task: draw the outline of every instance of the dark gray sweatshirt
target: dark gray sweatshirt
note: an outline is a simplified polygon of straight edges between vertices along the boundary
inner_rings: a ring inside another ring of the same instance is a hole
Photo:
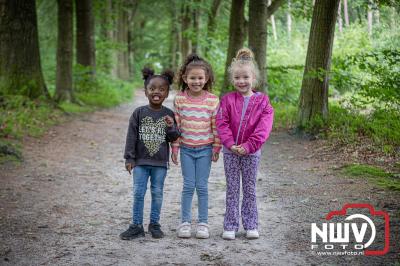
[[[173,111],[166,107],[162,106],[162,109],[157,111],[152,109],[148,106],[141,106],[136,109],[131,116],[129,122],[129,126],[126,141],[124,157],[127,163],[133,163],[136,165],[144,165],[168,167],[169,157],[169,143],[174,141],[181,135],[177,129],[175,119],[174,121],[174,125],[175,126],[168,128],[164,119],[168,115],[174,118],[174,114]]]

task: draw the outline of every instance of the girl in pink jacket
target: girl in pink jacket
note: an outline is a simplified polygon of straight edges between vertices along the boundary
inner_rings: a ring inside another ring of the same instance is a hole
[[[238,51],[236,58],[234,58],[229,69],[230,77],[236,91],[227,94],[222,97],[216,120],[218,134],[223,145],[224,165],[227,186],[226,197],[226,210],[224,220],[224,229],[223,238],[229,240],[235,239],[235,233],[239,228],[239,222],[240,174],[242,179],[243,198],[241,212],[243,226],[246,231],[246,237],[249,239],[255,239],[259,237],[258,228],[258,214],[256,200],[256,176],[261,154],[261,147],[268,138],[272,128],[274,112],[268,97],[263,93],[254,91],[259,75],[259,71],[252,52],[249,49],[243,48]]]

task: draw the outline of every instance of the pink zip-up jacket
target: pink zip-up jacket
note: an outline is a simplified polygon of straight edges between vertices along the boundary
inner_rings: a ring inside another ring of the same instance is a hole
[[[268,96],[260,92],[255,92],[250,99],[239,130],[240,123],[244,101],[244,97],[238,92],[231,92],[222,97],[216,119],[217,130],[221,141],[224,146],[229,149],[234,145],[242,145],[248,154],[252,154],[261,149],[262,146],[268,138],[272,129],[274,112],[273,108],[270,103]]]

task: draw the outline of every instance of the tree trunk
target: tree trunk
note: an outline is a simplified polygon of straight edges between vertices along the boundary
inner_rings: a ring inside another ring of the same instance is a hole
[[[268,0],[249,0],[249,45],[250,49],[254,52],[255,58],[260,70],[259,85],[260,90],[267,91],[266,84],[266,56],[267,34],[267,14]]]
[[[342,33],[343,31],[343,22],[341,12],[341,1],[339,1],[338,14],[338,22],[339,32]]]
[[[92,2],[91,0],[75,0],[76,12],[76,27],[77,35],[76,45],[77,59],[77,63],[90,69],[90,73],[93,78],[95,75],[96,60],[95,59],[95,39],[94,20]]]
[[[343,0],[343,11],[344,15],[345,25],[347,28],[349,25],[349,19],[348,8],[348,4],[347,0]]]
[[[117,53],[117,77],[124,80],[129,80],[129,64],[128,41],[128,17],[127,4],[126,0],[122,0],[118,5],[117,28],[116,37],[116,41],[119,47]]]
[[[36,10],[35,0],[2,0],[0,3],[0,94],[24,95],[32,98],[36,98],[43,95],[50,99],[50,96],[46,87],[43,76],[40,59]]]
[[[214,0],[211,8],[208,13],[208,17],[207,32],[206,44],[204,52],[206,59],[211,46],[212,48],[212,43],[214,38],[216,26],[216,19],[219,13],[220,8],[221,6],[222,0]]]
[[[108,74],[112,74],[113,62],[113,52],[111,48],[111,44],[113,41],[113,32],[112,30],[114,26],[112,16],[113,12],[112,5],[112,0],[105,0],[102,6],[101,27],[100,35],[103,43],[104,43],[106,48],[102,52],[101,57],[99,56],[97,60],[98,65],[101,65],[104,72]]]
[[[134,17],[135,17],[138,6],[138,0],[130,0],[127,5],[128,9],[128,37],[127,41],[128,51],[128,62],[129,76],[132,77],[134,76],[134,50],[133,43],[134,35],[133,31],[134,27]]]
[[[194,0],[195,5],[193,9],[192,7],[193,25],[193,30],[192,47],[191,52],[194,53],[200,53],[200,45],[199,41],[200,37],[200,25],[201,11],[200,6],[201,8],[201,0]]]
[[[271,15],[270,17],[272,29],[274,40],[277,41],[277,36],[276,25],[274,15]],[[268,0],[268,6],[272,5],[271,4],[271,0]]]
[[[192,48],[191,49],[192,46],[190,38],[190,34],[191,18],[190,4],[187,3],[189,2],[183,2],[182,5],[182,9],[181,28],[182,40],[181,49],[182,59],[183,61],[190,52],[191,52]]]
[[[226,61],[225,70],[224,80],[221,92],[227,92],[229,89],[229,76],[228,69],[230,65],[232,60],[235,56],[236,52],[243,46],[245,39],[245,19],[244,15],[245,5],[245,1],[239,0],[232,0],[231,9],[229,28],[229,41]]]
[[[179,9],[176,0],[174,0],[171,6],[170,7],[171,27],[170,42],[169,52],[170,52],[169,68],[175,71],[177,68],[180,61],[179,60],[178,46],[179,40],[179,19],[178,15]]]
[[[397,17],[396,12],[397,14],[396,9],[395,7],[391,7],[390,10],[391,8],[390,21],[391,21],[390,24],[392,30],[397,28],[396,17]]]
[[[58,0],[58,20],[57,61],[56,84],[55,99],[57,102],[64,101],[68,101],[70,102],[74,100],[72,86],[73,86],[72,77],[73,53],[73,4],[72,0]]]
[[[304,73],[299,101],[298,118],[298,129],[302,130],[308,125],[319,120],[326,121],[328,117],[328,88],[329,84],[328,75],[330,68],[332,50],[339,0],[333,0],[329,1],[323,0],[316,0],[313,13]]]
[[[284,0],[277,0],[273,1],[269,6],[268,4],[268,0],[250,0],[249,3],[249,46],[253,51],[255,55],[255,59],[259,67],[260,71],[259,84],[259,88],[263,91],[267,92],[267,79],[266,58],[267,36],[267,21],[278,8],[283,4]]]
[[[290,43],[291,38],[292,26],[291,9],[291,2],[292,1],[288,0],[288,4],[287,19],[287,23],[288,39]]]
[[[371,0],[369,2],[367,16],[368,32],[368,33],[371,38],[372,34],[373,20],[373,16],[372,5],[371,7],[372,3]]]
[[[277,36],[276,25],[274,15],[271,15],[271,23],[273,34],[274,40],[277,41]]]

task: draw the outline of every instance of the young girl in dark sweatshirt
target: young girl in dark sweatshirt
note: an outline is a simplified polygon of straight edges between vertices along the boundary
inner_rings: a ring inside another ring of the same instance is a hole
[[[153,238],[162,238],[164,234],[159,223],[161,207],[162,206],[164,181],[167,171],[169,159],[169,143],[175,141],[180,135],[175,123],[173,111],[162,105],[163,101],[168,97],[169,90],[172,83],[174,74],[167,71],[159,75],[155,75],[153,70],[149,69],[143,69],[143,74],[145,93],[149,101],[148,105],[137,108],[130,117],[124,156],[126,169],[129,173],[133,172],[133,188],[134,192],[133,211],[133,222],[126,231],[120,234],[120,238],[124,240],[130,240],[139,237],[145,236],[143,226],[143,217],[144,197],[146,192],[148,180],[150,176],[151,188],[151,208],[150,221],[148,229]]]

